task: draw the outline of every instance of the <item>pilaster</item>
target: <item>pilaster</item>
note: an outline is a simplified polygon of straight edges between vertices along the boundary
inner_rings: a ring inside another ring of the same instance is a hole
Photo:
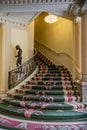
[[[81,44],[82,58],[82,78],[83,76],[87,75],[87,14],[83,14],[82,16],[81,29],[82,32],[81,35],[82,36],[81,41],[82,43]],[[84,78],[85,78],[86,77],[84,77]]]
[[[78,68],[79,72],[76,73],[76,75],[79,79],[81,75],[81,17],[77,17],[74,22],[75,26],[75,61],[76,65]]]
[[[81,27],[82,33],[81,34],[82,38],[81,43],[82,41],[81,45],[82,57],[82,102],[83,102],[87,103],[87,13],[85,14],[83,14],[82,17]]]

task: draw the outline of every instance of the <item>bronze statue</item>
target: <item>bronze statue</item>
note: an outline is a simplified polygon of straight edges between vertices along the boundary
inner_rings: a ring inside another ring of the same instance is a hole
[[[18,54],[14,57],[17,57],[16,64],[18,68],[21,67],[22,63],[22,50],[19,45],[16,45],[16,50],[18,50]]]

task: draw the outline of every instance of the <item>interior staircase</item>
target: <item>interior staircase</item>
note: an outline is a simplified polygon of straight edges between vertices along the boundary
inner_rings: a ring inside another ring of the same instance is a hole
[[[20,89],[16,89],[15,92],[8,92],[6,96],[2,97],[0,97],[0,127],[1,129],[10,130],[59,130],[87,130],[87,104],[85,104],[81,103],[78,88],[74,85],[72,76],[68,70],[68,69],[63,66],[57,66],[55,65],[49,60],[39,52],[37,54],[37,59],[38,73],[31,80],[26,82],[27,83],[21,86],[20,85]]]

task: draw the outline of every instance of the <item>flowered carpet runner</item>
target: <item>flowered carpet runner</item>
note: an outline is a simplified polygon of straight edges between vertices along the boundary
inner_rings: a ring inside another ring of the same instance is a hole
[[[80,102],[80,98],[78,90],[76,86],[74,85],[72,77],[69,71],[63,66],[56,66],[50,61],[40,53],[38,51],[37,58],[39,70],[37,74],[29,81],[25,84],[21,86],[20,85],[20,89],[16,89],[15,92],[10,92],[3,98],[1,98],[0,107],[0,129],[8,130],[12,129],[13,130],[64,130],[87,130],[87,105]]]

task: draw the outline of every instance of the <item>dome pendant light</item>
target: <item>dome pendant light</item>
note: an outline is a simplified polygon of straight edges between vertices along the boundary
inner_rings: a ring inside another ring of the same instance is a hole
[[[44,18],[45,22],[46,22],[51,24],[57,22],[58,18],[57,16],[52,14],[49,14]]]

